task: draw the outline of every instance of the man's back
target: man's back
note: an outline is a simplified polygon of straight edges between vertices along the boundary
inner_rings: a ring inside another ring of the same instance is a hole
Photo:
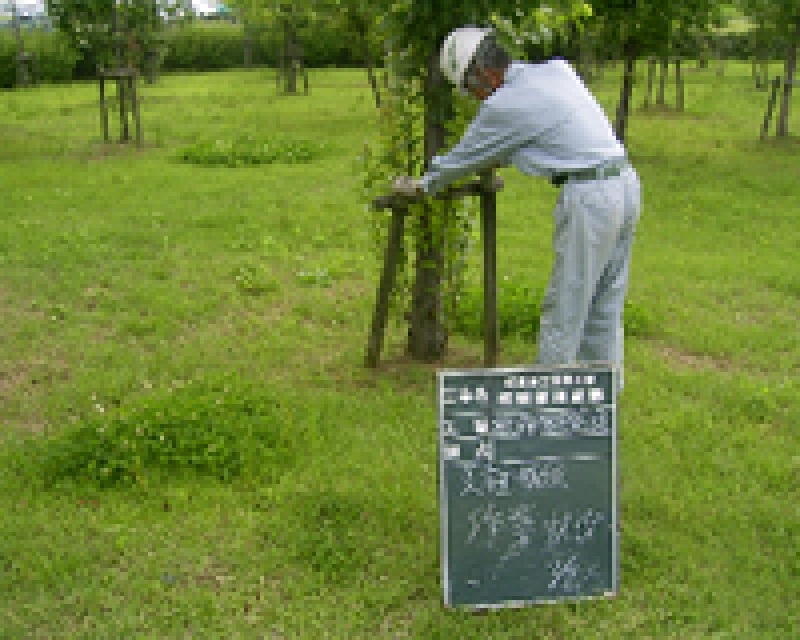
[[[509,160],[527,175],[549,176],[569,171],[602,165],[625,156],[624,148],[615,137],[609,120],[602,108],[569,64],[561,59],[554,59],[544,63],[532,64],[516,61],[506,71],[505,82],[482,104],[482,110],[494,112],[499,117],[516,120],[515,129],[524,132],[526,142]]]

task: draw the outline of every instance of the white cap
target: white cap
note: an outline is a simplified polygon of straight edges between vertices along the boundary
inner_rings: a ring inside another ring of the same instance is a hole
[[[440,54],[440,66],[441,70],[451,83],[455,85],[463,96],[469,95],[463,85],[465,73],[483,39],[493,31],[492,29],[483,29],[475,27],[462,27],[450,33],[443,44]]]

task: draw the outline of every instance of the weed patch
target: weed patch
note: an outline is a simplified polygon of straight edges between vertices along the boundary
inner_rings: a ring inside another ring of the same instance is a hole
[[[243,265],[236,268],[232,274],[238,290],[248,295],[257,296],[267,293],[272,293],[277,292],[280,288],[279,282],[270,275],[263,266],[249,265]]]
[[[498,283],[497,300],[497,315],[498,335],[500,339],[515,335],[527,342],[535,342],[539,333],[540,310],[543,295],[541,291],[507,280]],[[458,307],[453,324],[454,333],[476,340],[482,340],[484,335],[483,322],[483,307],[484,301],[482,288],[468,285],[459,298]],[[659,326],[654,314],[639,304],[626,300],[623,317],[625,336],[650,337],[659,334]]]
[[[325,147],[325,143],[317,144],[306,141],[281,138],[266,140],[257,140],[250,136],[242,136],[234,140],[218,140],[198,143],[180,151],[176,158],[181,162],[204,166],[246,167],[276,163],[291,164],[308,163],[317,158]]]
[[[230,481],[245,474],[258,477],[260,482],[273,482],[294,465],[296,451],[302,448],[306,432],[276,395],[239,381],[222,379],[217,383],[190,381],[182,388],[153,395],[134,408],[117,410],[113,415],[92,417],[68,428],[55,437],[36,443],[28,440],[28,445],[37,447],[35,455],[45,489],[61,484],[89,484],[100,488],[127,487],[145,483],[149,474],[181,474],[186,472],[212,476],[222,481]]]

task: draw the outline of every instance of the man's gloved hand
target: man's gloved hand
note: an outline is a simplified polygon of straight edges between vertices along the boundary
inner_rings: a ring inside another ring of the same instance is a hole
[[[416,179],[406,176],[398,176],[393,183],[393,192],[396,194],[412,197],[423,193],[422,182],[420,179]]]

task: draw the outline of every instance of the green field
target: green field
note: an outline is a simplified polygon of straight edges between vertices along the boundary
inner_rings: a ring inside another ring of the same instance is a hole
[[[435,369],[482,366],[481,340],[454,335],[446,359],[437,366],[415,364],[403,356],[405,327],[393,321],[379,372],[362,367],[380,265],[373,252],[355,162],[366,138],[377,134],[377,118],[365,71],[310,70],[311,96],[277,96],[271,70],[167,77],[143,89],[144,149],[102,145],[96,84],[0,92],[0,419],[0,638],[788,638],[800,627],[798,559],[798,386],[800,103],[795,99],[788,140],[757,142],[768,94],[754,89],[748,64],[729,63],[722,78],[711,69],[686,73],[686,112],[641,111],[637,92],[627,137],[630,158],[642,178],[644,203],[632,265],[629,300],[649,318],[648,328],[627,337],[625,387],[620,403],[621,592],[615,600],[499,611],[480,616],[443,609],[440,585]],[[550,272],[554,188],[508,168],[498,202],[498,277],[542,291]],[[325,144],[311,163],[233,168],[195,166],[174,161],[177,150],[196,142],[230,141],[246,134],[266,143],[276,135]],[[535,344],[504,337],[498,366],[528,365],[535,360]],[[620,69],[608,71],[595,88],[600,101],[613,114]],[[144,486],[103,488],[117,474],[139,474]],[[480,256],[472,265],[472,280],[480,279]]]

